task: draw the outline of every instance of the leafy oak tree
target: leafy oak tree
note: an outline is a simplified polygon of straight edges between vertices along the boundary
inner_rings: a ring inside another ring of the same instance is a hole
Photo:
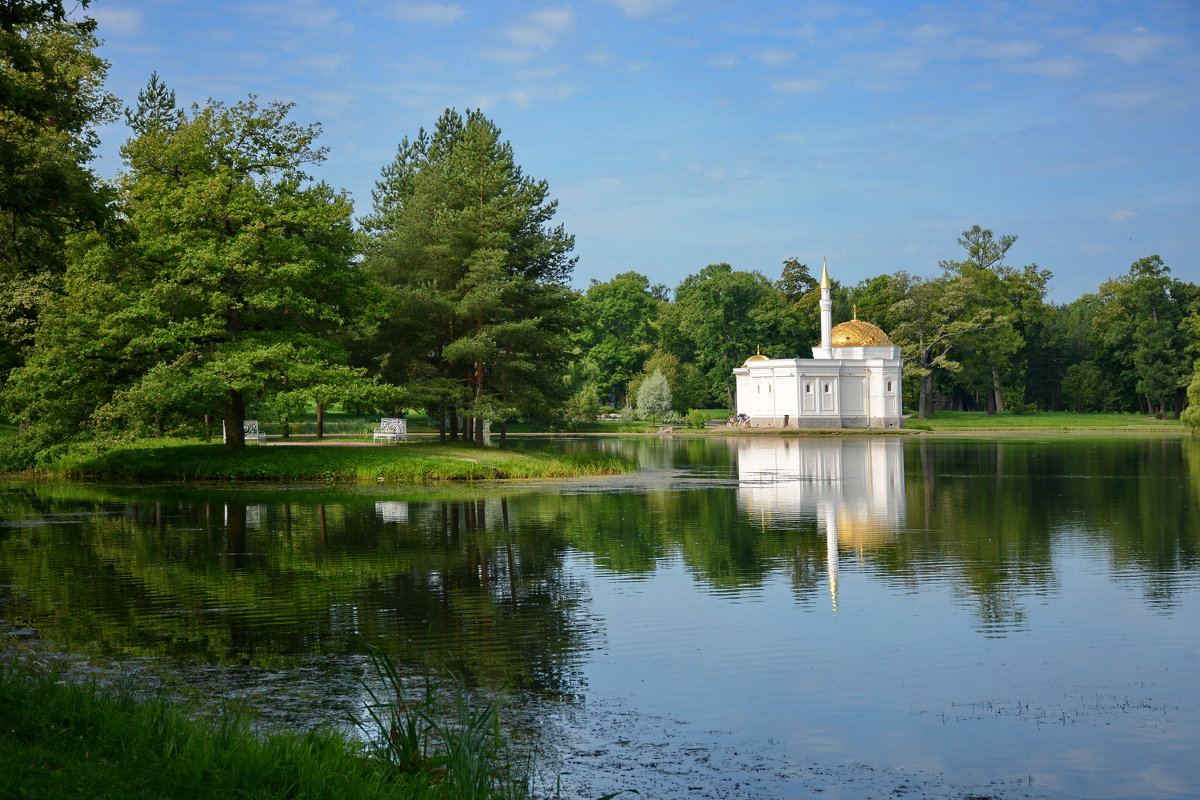
[[[65,264],[63,248],[65,237],[76,231],[96,228],[108,219],[107,194],[88,165],[98,143],[96,127],[115,118],[117,99],[103,90],[108,63],[96,55],[95,21],[69,14],[89,4],[85,0],[79,3],[11,1],[0,3],[0,375],[19,364],[50,299],[60,290]]]
[[[39,428],[66,436],[87,424],[127,428],[147,421],[213,412],[224,421],[230,448],[241,448],[247,403],[304,388],[346,381],[335,334],[356,309],[366,304],[361,273],[354,263],[349,199],[322,183],[311,183],[303,168],[324,159],[325,150],[315,145],[319,127],[288,121],[289,104],[259,105],[253,98],[230,106],[211,101],[180,117],[176,126],[152,126],[123,146],[126,168],[118,183],[123,223],[109,235],[81,242],[52,322],[42,326],[27,364],[15,372],[4,397],[6,405]]]

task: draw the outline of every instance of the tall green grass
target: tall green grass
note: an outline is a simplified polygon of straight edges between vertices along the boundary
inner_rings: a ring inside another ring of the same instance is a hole
[[[98,452],[88,447],[68,452],[44,468],[43,474],[76,479],[168,481],[361,481],[410,484],[514,478],[559,477],[612,474],[630,471],[637,465],[612,455],[520,451],[452,444],[414,443],[398,446],[272,446],[250,445],[240,451],[230,451],[222,445],[166,440],[145,440]]]
[[[159,698],[140,698],[128,687],[101,692],[96,686],[63,681],[51,674],[34,674],[8,665],[0,667],[0,798],[125,798],[291,798],[300,799],[416,798],[444,796],[418,781],[398,774],[391,766],[338,733],[319,730],[301,734],[276,733],[261,737],[251,732],[248,721],[230,715],[213,724],[189,718],[183,710]]]

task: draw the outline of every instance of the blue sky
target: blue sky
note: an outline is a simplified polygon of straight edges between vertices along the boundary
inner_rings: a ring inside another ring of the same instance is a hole
[[[897,269],[933,276],[939,259],[958,258],[957,235],[973,224],[1020,236],[1009,262],[1052,269],[1051,300],[1069,301],[1128,269],[1132,260],[1158,252],[1180,279],[1200,282],[1200,8],[1194,0],[1158,2],[709,2],[705,0],[575,0],[569,2],[354,0],[95,0],[88,12],[99,20],[103,55],[111,61],[108,88],[130,104],[155,69],[185,105],[205,98],[291,100],[298,122],[322,122],[330,155],[316,175],[353,195],[359,215],[369,211],[371,187],[401,139],[433,124],[444,107],[480,107],[501,127],[527,174],[547,180],[560,205],[557,220],[576,236],[577,287],[633,269],[671,287],[709,263],[723,261],[776,278],[788,256],[815,266],[828,256],[831,276],[847,284]],[[111,176],[119,167],[118,147],[129,132],[120,123],[105,129],[100,173]]]

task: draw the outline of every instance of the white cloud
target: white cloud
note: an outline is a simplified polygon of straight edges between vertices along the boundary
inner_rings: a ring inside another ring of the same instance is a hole
[[[751,55],[754,59],[771,68],[777,68],[794,59],[797,54],[793,51],[781,48],[769,48]]]
[[[449,24],[457,21],[467,15],[467,10],[457,4],[425,3],[399,3],[392,6],[391,11],[392,16],[403,22]]]
[[[644,18],[669,9],[676,4],[676,0],[609,0],[610,4],[618,8],[623,15],[633,18]]]
[[[1136,212],[1129,209],[1121,209],[1111,213],[1109,216],[1110,221],[1117,224],[1125,222],[1135,218],[1140,215]]]
[[[822,80],[814,78],[801,78],[774,82],[771,87],[775,91],[791,94],[810,94],[819,93],[825,90],[825,85]]]
[[[1161,89],[1146,89],[1148,90],[1099,93],[1094,96],[1095,101],[1100,105],[1110,108],[1115,108],[1128,110],[1142,107],[1164,98],[1168,93]]]
[[[345,57],[339,54],[326,53],[328,54],[318,54],[306,57],[301,62],[305,68],[319,72],[330,74],[336,72],[342,67],[345,62]]]
[[[546,8],[527,15],[521,22],[507,27],[504,31],[507,38],[517,47],[538,50],[546,50],[552,47],[574,27],[576,15],[573,9],[568,6],[554,8]]]
[[[814,24],[810,23],[806,23],[791,30],[788,34],[805,42],[812,44],[816,42],[819,34],[819,28]]]
[[[1017,72],[1041,75],[1049,78],[1061,80],[1069,80],[1078,77],[1087,66],[1086,62],[1068,55],[1062,57],[1037,61],[1024,64],[1013,65],[1009,68]]]
[[[98,22],[99,33],[102,37],[107,36],[131,37],[140,33],[143,20],[142,12],[134,9],[99,6],[93,9],[88,9],[88,13]]]
[[[323,5],[322,0],[281,0],[277,2],[247,3],[240,8],[255,17],[263,18],[280,26],[305,28],[320,31],[324,33],[346,33],[352,28],[350,24],[340,20],[340,11]]]
[[[1094,52],[1115,56],[1125,64],[1134,65],[1157,56],[1168,45],[1168,37],[1140,26],[1129,31],[1097,33],[1087,38],[1087,46]]]
[[[1042,46],[1039,42],[1027,40],[1009,40],[992,42],[984,41],[980,42],[974,50],[976,55],[987,58],[1000,59],[1026,59],[1035,57],[1041,52]]]
[[[503,96],[517,108],[523,110],[529,109],[536,103],[543,100],[556,101],[565,101],[575,94],[575,88],[570,86],[558,86],[554,87],[525,87],[510,90]]]
[[[737,66],[740,62],[737,56],[731,53],[726,52],[710,55],[704,59],[704,63],[709,66],[728,69]]]

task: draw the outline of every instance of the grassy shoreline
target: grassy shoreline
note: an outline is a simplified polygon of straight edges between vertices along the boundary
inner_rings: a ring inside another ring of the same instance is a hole
[[[344,445],[264,446],[251,445],[240,451],[230,451],[222,445],[172,440],[145,440],[102,451],[72,451],[34,472],[25,473],[25,477],[109,481],[187,482],[362,482],[412,485],[522,478],[558,478],[622,474],[637,468],[635,463],[610,455],[519,451],[432,442],[412,443],[400,446],[350,447]]]
[[[0,796],[18,798],[213,798],[232,797],[355,798],[435,796],[395,773],[384,760],[369,757],[365,750],[336,732],[276,733],[262,738],[252,733],[246,723],[230,717],[214,725],[189,718],[182,709],[157,698],[142,698],[126,687],[109,691],[57,678],[54,674],[35,674],[9,664],[0,666]]]
[[[410,692],[390,658],[374,652],[371,659],[384,682],[383,698],[371,693],[366,707],[375,727],[367,742],[325,727],[302,732],[283,728],[255,731],[248,717],[227,710],[216,718],[197,716],[197,708],[139,688],[124,678],[112,684],[22,661],[17,657],[0,658],[0,798],[166,798],[184,800],[235,797],[288,800],[357,800],[362,797],[395,800],[450,800],[467,797],[483,800],[530,800],[532,767],[511,746],[501,727],[497,703],[478,705],[460,682],[446,694],[440,689]]]

